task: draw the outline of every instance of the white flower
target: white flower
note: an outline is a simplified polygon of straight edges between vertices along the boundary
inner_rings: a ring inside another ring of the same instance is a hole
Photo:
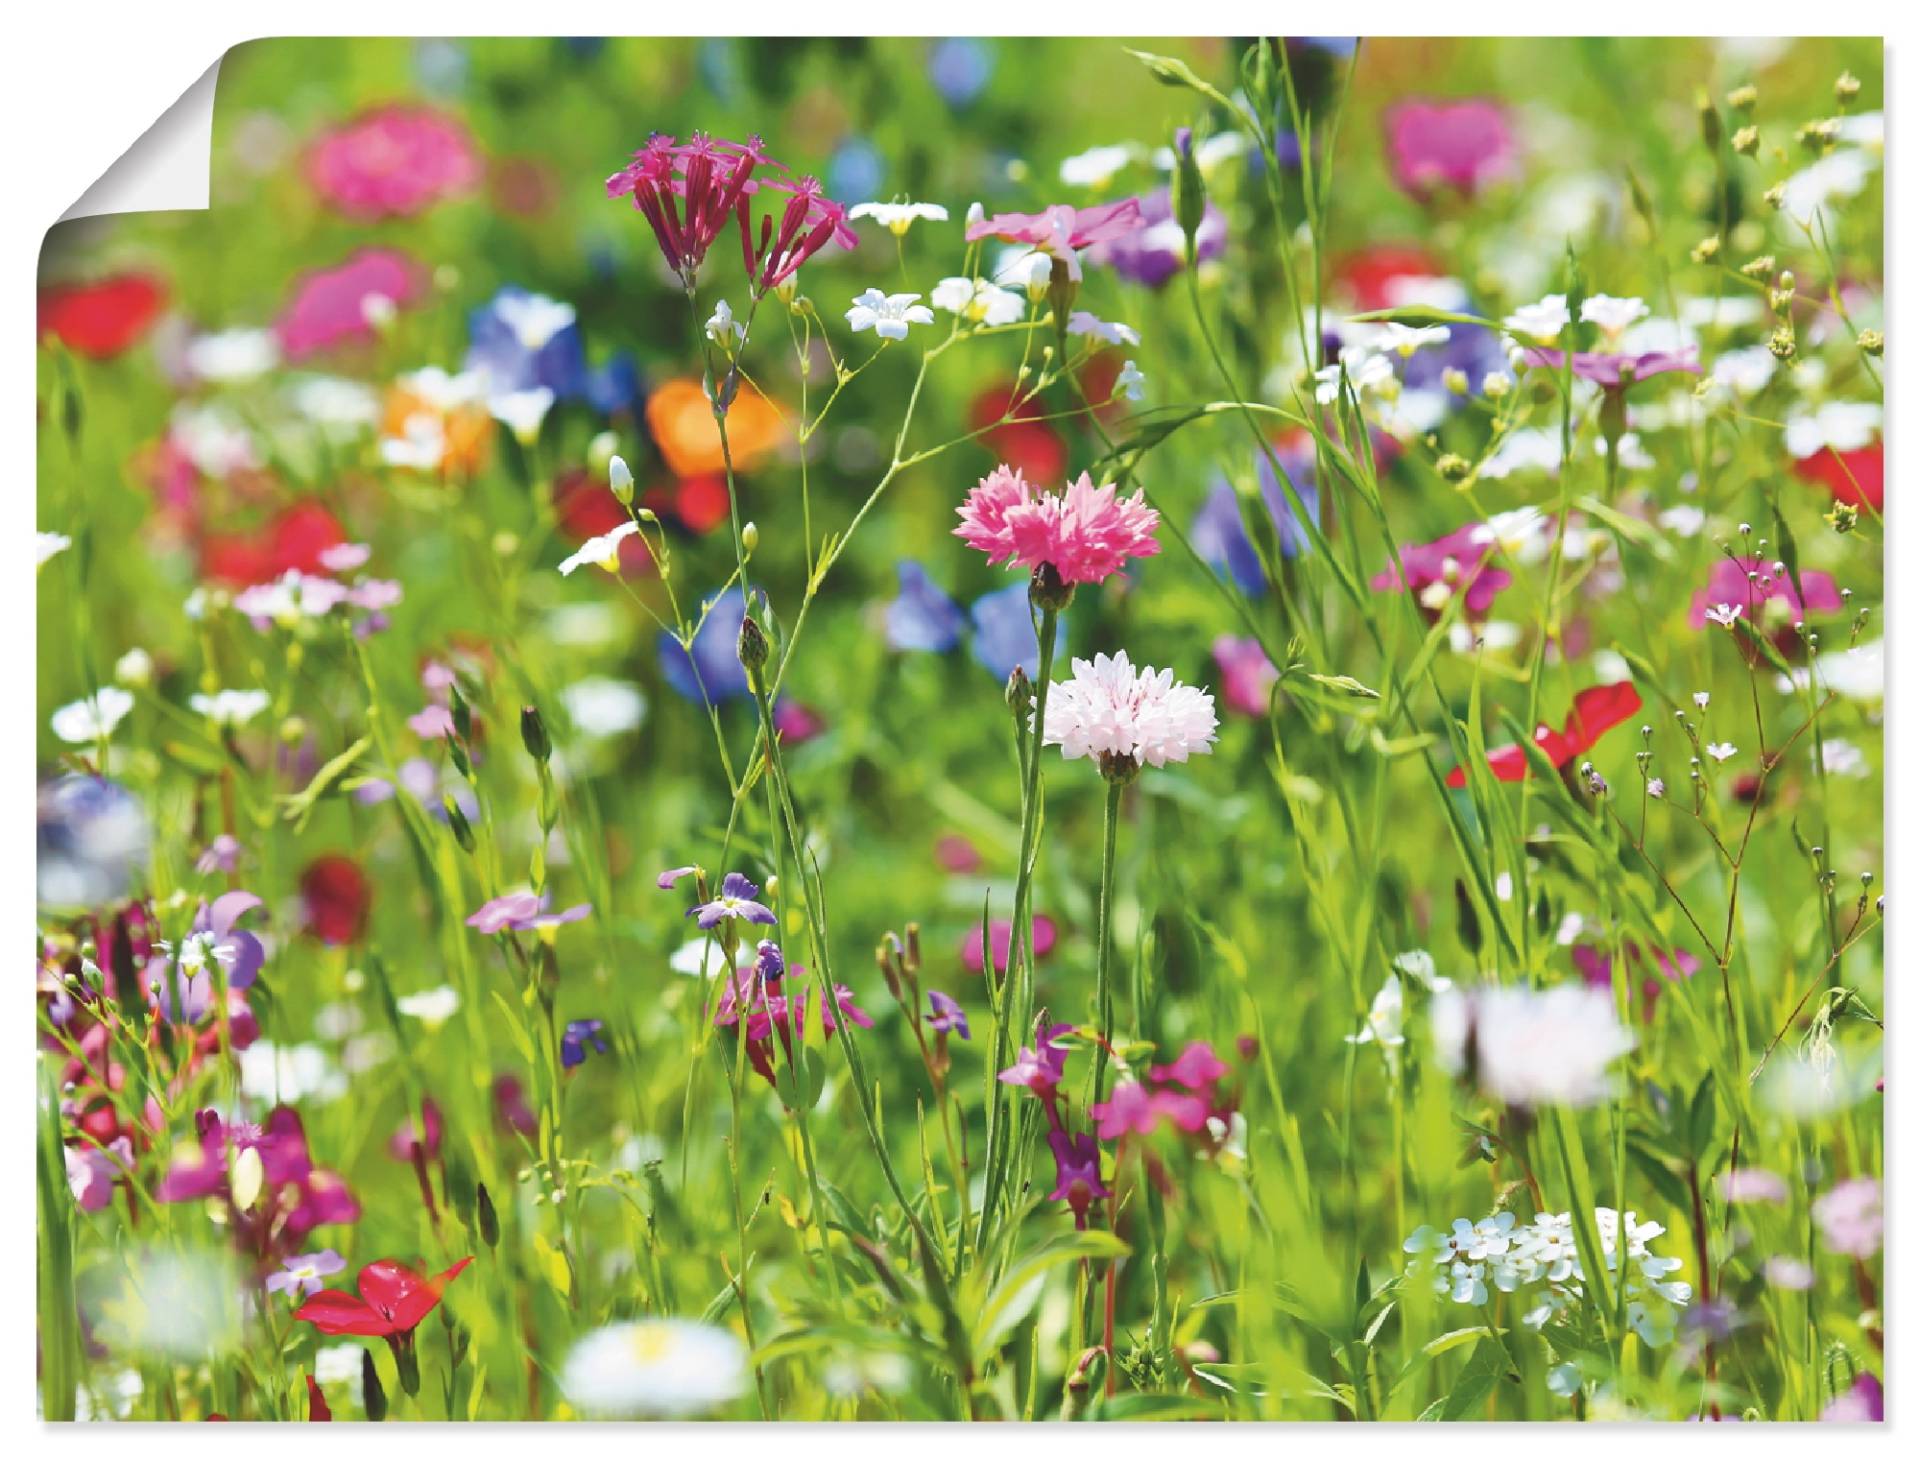
[[[295,411],[316,425],[340,433],[360,430],[374,425],[380,419],[380,402],[375,392],[360,382],[315,374],[299,379],[288,386],[288,397]]]
[[[892,203],[866,202],[853,206],[847,215],[853,219],[872,218],[897,236],[904,236],[915,221],[923,219],[930,221],[945,222],[949,216],[947,209],[939,204],[912,202],[896,202]]]
[[[569,1401],[586,1413],[598,1417],[686,1417],[720,1406],[744,1392],[747,1382],[747,1355],[741,1342],[726,1329],[681,1319],[646,1319],[609,1325],[584,1337],[568,1354],[559,1381]]]
[[[605,677],[586,677],[562,689],[561,698],[568,716],[583,735],[592,738],[606,738],[630,732],[639,727],[645,716],[647,701],[637,686],[629,682]]]
[[[313,1363],[315,1380],[324,1386],[352,1384],[357,1393],[361,1381],[363,1348],[356,1344],[336,1343],[316,1348]]]
[[[1066,159],[1060,164],[1059,175],[1061,182],[1071,186],[1099,189],[1105,186],[1136,157],[1136,148],[1128,143],[1095,147]]]
[[[92,698],[79,700],[56,709],[50,717],[50,726],[57,737],[70,744],[91,744],[108,737],[134,705],[133,695],[122,688],[103,685]]]
[[[1708,608],[1705,615],[1707,620],[1731,630],[1743,611],[1743,605],[1735,603],[1720,603]]]
[[[222,727],[237,727],[246,723],[268,707],[271,697],[264,689],[237,690],[227,689],[212,695],[196,694],[189,699],[190,705],[216,725]]]
[[[1679,536],[1689,538],[1699,534],[1706,521],[1706,514],[1701,508],[1688,504],[1681,504],[1662,511],[1658,518],[1659,525]]]
[[[402,435],[385,437],[380,441],[380,455],[386,464],[397,468],[430,471],[438,469],[446,455],[447,441],[444,426],[439,416],[429,412],[415,412],[404,420]]]
[[[960,316],[970,322],[994,327],[1017,323],[1026,313],[1027,304],[1022,295],[1000,286],[985,278],[956,277],[943,278],[932,290],[930,300],[933,306]]]
[[[1711,696],[1709,691],[1699,691],[1692,695],[1693,701],[1700,710],[1705,711],[1710,703]]]
[[[1218,163],[1243,155],[1249,144],[1244,134],[1236,130],[1216,133],[1193,143],[1194,161],[1204,175],[1209,174]],[[1172,171],[1177,164],[1177,157],[1171,146],[1162,146],[1154,151],[1151,159],[1155,167],[1163,171]]]
[[[242,422],[221,408],[182,403],[170,416],[169,437],[203,475],[223,480],[240,470],[251,469],[259,464],[259,458],[250,433]]]
[[[1391,362],[1387,356],[1353,346],[1342,348],[1338,363],[1324,367],[1315,372],[1317,402],[1330,405],[1339,398],[1343,372],[1356,393],[1371,391],[1378,393],[1398,385]]]
[[[576,311],[572,305],[542,295],[513,293],[497,297],[492,307],[493,315],[507,325],[523,349],[532,353],[542,349],[558,334],[575,323]]]
[[[267,620],[290,625],[302,617],[322,617],[349,597],[352,589],[331,578],[310,576],[295,569],[290,569],[279,578],[244,589],[233,598],[233,608],[258,623]]]
[[[673,971],[685,976],[702,977],[717,975],[725,965],[725,954],[714,939],[702,936],[684,944],[670,956],[668,964]]]
[[[1507,433],[1499,446],[1480,466],[1476,474],[1482,479],[1505,479],[1514,472],[1538,469],[1550,474],[1556,474],[1561,464],[1561,440],[1558,432],[1541,428],[1524,428]]]
[[[202,380],[219,383],[236,383],[257,377],[274,368],[279,362],[278,342],[272,331],[263,329],[238,329],[199,335],[188,344],[184,353],[184,363],[191,374]]]
[[[270,1104],[305,1099],[326,1103],[346,1094],[349,1081],[321,1046],[309,1043],[280,1047],[267,1040],[259,1040],[235,1054],[239,1065],[241,1091],[247,1096]]]
[[[1360,1033],[1347,1035],[1346,1041],[1355,1044],[1377,1042],[1385,1049],[1396,1048],[1404,1044],[1403,1020],[1404,996],[1398,976],[1390,973],[1373,1000],[1364,1025]]]
[[[1173,680],[1172,670],[1135,669],[1124,650],[1112,656],[1097,654],[1094,661],[1072,660],[1073,679],[1053,685],[1049,694],[1043,743],[1061,745],[1065,758],[1122,756],[1155,767],[1186,761],[1190,754],[1210,752],[1218,724],[1211,694]]]
[[[1068,335],[1087,335],[1109,344],[1126,344],[1138,347],[1141,342],[1139,334],[1129,325],[1119,322],[1108,323],[1085,311],[1075,311],[1071,314],[1066,330]]]
[[[1705,745],[1705,752],[1717,762],[1723,762],[1737,754],[1736,746],[1729,742],[1715,742]]]
[[[1878,166],[1878,159],[1867,151],[1849,148],[1834,151],[1793,175],[1783,184],[1782,211],[1801,225],[1811,228],[1816,213],[1838,200],[1855,196],[1864,189],[1871,174]]]
[[[151,682],[154,669],[153,660],[146,650],[135,646],[115,662],[114,675],[116,682],[129,688],[143,687]]]
[[[735,319],[729,303],[724,298],[716,303],[713,315],[704,324],[706,336],[731,354],[736,346],[745,340],[746,326]]]
[[[1609,337],[1616,337],[1630,325],[1649,316],[1650,310],[1640,298],[1618,298],[1603,294],[1596,294],[1583,299],[1580,315],[1582,321],[1594,323]]]
[[[1550,549],[1549,518],[1536,506],[1524,506],[1513,510],[1496,513],[1471,531],[1470,540],[1476,544],[1491,544],[1520,563],[1525,564],[1542,559]]]
[[[1657,799],[1665,798],[1666,788],[1663,778],[1656,777],[1649,780],[1647,784],[1647,791],[1650,796]]]
[[[621,541],[639,532],[637,524],[630,520],[621,523],[609,532],[592,538],[559,564],[561,575],[570,575],[582,565],[596,565],[610,572],[618,571]]]
[[[1385,325],[1380,344],[1407,359],[1420,349],[1431,344],[1443,344],[1451,338],[1451,329],[1446,326],[1432,326],[1412,327],[1389,321]]]
[[[1123,397],[1132,402],[1138,403],[1144,400],[1144,389],[1146,377],[1137,367],[1135,361],[1127,359],[1114,385],[1115,394]]]
[[[399,1012],[433,1026],[443,1023],[456,1012],[461,1002],[457,989],[445,984],[438,987],[398,998],[395,1005]]]
[[[1749,396],[1757,393],[1769,383],[1776,371],[1777,363],[1770,349],[1761,344],[1750,347],[1724,351],[1714,361],[1712,373],[1715,382],[1738,396]]]
[[[1883,424],[1883,411],[1880,405],[1863,402],[1832,401],[1821,406],[1814,412],[1788,415],[1783,436],[1789,453],[1800,460],[1811,457],[1829,448],[1840,453],[1860,449],[1872,444]]]
[[[1821,764],[1825,773],[1846,777],[1865,777],[1869,772],[1868,762],[1862,750],[1850,741],[1839,739],[1823,740],[1820,749]]]
[[[1619,1024],[1610,993],[1578,984],[1562,984],[1539,990],[1516,986],[1483,986],[1436,995],[1431,1016],[1439,1063],[1455,1074],[1467,1071],[1469,1048],[1473,1053],[1474,1070],[1485,1093],[1508,1103],[1586,1105],[1603,1100],[1609,1093],[1608,1066],[1634,1045],[1631,1034]]]
[[[909,324],[932,324],[934,319],[931,310],[917,302],[921,296],[917,293],[883,294],[876,288],[869,288],[856,298],[845,315],[853,333],[871,329],[882,339],[905,340]]]
[[[62,533],[41,531],[36,533],[36,568],[43,565],[52,558],[72,546],[72,539]]]
[[[1537,342],[1547,343],[1556,340],[1571,321],[1564,293],[1545,296],[1536,303],[1519,307],[1502,322],[1509,331]]]
[[[430,366],[398,376],[397,384],[404,391],[416,397],[434,410],[445,413],[483,401],[487,393],[487,381],[483,372],[471,370],[453,374],[438,366]]]
[[[523,445],[531,444],[538,436],[543,421],[555,402],[554,392],[547,386],[538,387],[492,396],[487,402],[489,411],[494,419],[507,426]]]
[[[1857,701],[1874,702],[1884,697],[1884,639],[1875,639],[1838,652],[1820,654],[1811,669],[1804,667],[1794,668],[1789,675],[1777,676],[1776,683],[1783,692],[1805,691],[1810,682],[1817,682],[1825,689]]]

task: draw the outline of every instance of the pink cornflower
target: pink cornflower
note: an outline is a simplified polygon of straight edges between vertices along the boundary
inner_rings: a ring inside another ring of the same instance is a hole
[[[1066,264],[1071,278],[1078,282],[1081,274],[1077,251],[1098,243],[1109,242],[1140,229],[1145,221],[1137,198],[1130,197],[1105,205],[1081,209],[1058,204],[1036,214],[1004,213],[969,224],[965,238],[970,244],[991,236],[1013,243],[1024,243]]]
[[[296,284],[293,297],[274,325],[281,352],[288,361],[297,361],[338,344],[372,339],[374,330],[369,318],[369,300],[380,299],[396,307],[413,303],[424,291],[419,267],[406,255],[394,249],[372,248],[358,250],[338,265],[305,273]]]
[[[444,199],[472,190],[483,177],[481,157],[461,122],[429,107],[396,105],[370,111],[319,137],[307,155],[306,174],[315,191],[335,210],[360,223],[414,215]]]
[[[1470,196],[1486,185],[1512,177],[1518,168],[1518,152],[1506,110],[1494,100],[1479,98],[1441,101],[1413,98],[1389,107],[1384,117],[1390,163],[1396,184],[1408,194],[1423,201],[1444,188]]]
[[[1145,504],[1143,491],[1120,499],[1113,484],[1095,488],[1086,472],[1059,493],[1035,490],[1019,471],[1002,465],[980,481],[957,511],[962,523],[953,533],[987,556],[991,566],[1009,560],[1029,570],[1050,564],[1065,583],[1098,583],[1122,567],[1127,559],[1157,555],[1158,512]]]
[[[1766,604],[1777,600],[1784,604],[1791,622],[1802,620],[1808,611],[1841,612],[1845,606],[1833,578],[1824,572],[1802,570],[1799,582],[1806,595],[1803,602],[1783,564],[1752,557],[1722,558],[1714,564],[1707,588],[1694,594],[1689,617],[1690,626],[1698,630],[1707,624],[1711,608],[1741,608],[1748,621],[1759,627]]]

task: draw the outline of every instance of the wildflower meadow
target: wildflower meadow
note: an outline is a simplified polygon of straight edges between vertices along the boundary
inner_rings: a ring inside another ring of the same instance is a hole
[[[1883,1413],[1883,68],[1878,40],[949,39],[261,40],[229,52],[218,80],[209,209],[63,222],[42,252],[37,343],[37,1388],[45,1420],[1881,1421]]]

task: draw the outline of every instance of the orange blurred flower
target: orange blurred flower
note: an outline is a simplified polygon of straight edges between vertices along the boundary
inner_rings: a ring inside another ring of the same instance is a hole
[[[646,405],[647,425],[671,473],[682,478],[723,472],[725,467],[718,430],[708,401],[698,381],[684,379],[667,381],[655,388]],[[748,471],[784,438],[787,427],[777,408],[750,387],[742,387],[727,415],[728,438],[737,471]]]
[[[494,423],[476,382],[465,375],[448,377],[444,371],[431,368],[401,376],[387,392],[382,423],[382,453],[391,464],[447,475],[472,475],[487,462],[495,432]]]

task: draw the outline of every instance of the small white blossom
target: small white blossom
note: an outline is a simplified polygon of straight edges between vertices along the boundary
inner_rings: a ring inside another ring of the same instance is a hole
[[[277,338],[272,331],[264,329],[237,329],[199,335],[188,344],[184,353],[184,363],[188,371],[197,379],[217,383],[236,383],[255,378],[273,369],[280,361]]]
[[[1145,375],[1138,369],[1134,360],[1128,358],[1114,384],[1115,394],[1123,397],[1132,402],[1138,403],[1144,400]]]
[[[620,544],[628,537],[637,534],[639,529],[636,523],[630,520],[621,523],[607,533],[589,539],[559,565],[559,570],[563,576],[570,575],[582,565],[596,565],[610,572],[618,571],[620,556]]]
[[[1137,149],[1128,143],[1093,147],[1085,152],[1064,159],[1059,168],[1060,181],[1070,186],[1098,189],[1107,186],[1118,173],[1134,159]]]
[[[1451,329],[1446,326],[1408,326],[1394,322],[1387,322],[1379,342],[1386,349],[1408,359],[1422,347],[1446,343],[1451,337]]]
[[[713,313],[705,323],[704,327],[707,338],[718,344],[730,354],[746,335],[746,326],[735,319],[729,303],[724,298],[717,302]]]
[[[1724,762],[1734,756],[1737,752],[1736,746],[1729,742],[1716,742],[1705,745],[1705,752],[1717,762]]]
[[[921,296],[917,293],[883,294],[877,289],[869,288],[857,297],[846,313],[847,320],[854,333],[872,329],[879,338],[902,341],[907,338],[909,324],[933,324],[932,310],[917,302]]]
[[[492,306],[492,314],[508,326],[523,349],[532,353],[542,349],[558,334],[575,323],[576,312],[573,306],[543,295],[514,292],[497,297]]]
[[[218,727],[238,727],[248,722],[269,706],[270,696],[265,690],[255,689],[243,690],[227,689],[211,695],[202,693],[191,696],[189,704]]]
[[[50,726],[54,734],[64,742],[81,745],[94,743],[108,737],[134,705],[133,695],[122,688],[110,685],[101,687],[93,697],[76,701],[56,709],[50,717]]]
[[[1086,311],[1074,311],[1070,317],[1066,330],[1068,335],[1087,335],[1109,344],[1124,344],[1138,347],[1142,341],[1136,330],[1122,322],[1105,322]]]
[[[1002,287],[985,278],[956,277],[943,278],[929,294],[932,305],[974,323],[997,327],[1018,322],[1026,314],[1027,302],[1021,294]]]
[[[871,218],[897,236],[904,236],[916,220],[946,222],[949,216],[947,209],[939,204],[912,202],[865,202],[852,207],[847,215],[852,219]]]
[[[1578,984],[1562,984],[1538,990],[1516,986],[1481,986],[1437,995],[1432,1006],[1433,1033],[1440,1064],[1456,1074],[1468,1071],[1468,1048],[1473,1049],[1473,1070],[1485,1092],[1507,1103],[1583,1106],[1605,1099],[1611,1088],[1609,1065],[1634,1045],[1631,1033],[1619,1024],[1610,993]]]
[[[1664,798],[1666,793],[1665,781],[1661,778],[1655,777],[1647,781],[1647,790],[1649,795],[1654,798]]]
[[[1705,615],[1707,620],[1731,630],[1742,615],[1743,605],[1735,603],[1719,603],[1708,608]]]
[[[487,404],[493,418],[506,426],[523,445],[530,445],[537,437],[546,416],[555,402],[554,392],[549,388],[541,386],[490,397]]]
[[[1580,316],[1582,321],[1594,323],[1609,337],[1617,337],[1629,326],[1649,315],[1650,309],[1640,298],[1618,298],[1603,294],[1595,294],[1582,301]]]
[[[36,567],[44,566],[47,561],[72,546],[72,539],[62,533],[41,531],[36,533]]]
[[[1357,1044],[1376,1042],[1384,1049],[1397,1048],[1405,1043],[1403,1024],[1404,996],[1399,977],[1390,973],[1373,1000],[1364,1025],[1359,1033],[1347,1035],[1346,1042]]]
[[[1571,321],[1565,294],[1553,294],[1543,298],[1536,303],[1522,306],[1506,317],[1503,323],[1509,331],[1538,343],[1549,343],[1557,339]]]
[[[398,998],[395,1004],[398,1011],[432,1026],[436,1026],[448,1020],[460,1006],[458,991],[449,985],[443,985],[432,989]]]

